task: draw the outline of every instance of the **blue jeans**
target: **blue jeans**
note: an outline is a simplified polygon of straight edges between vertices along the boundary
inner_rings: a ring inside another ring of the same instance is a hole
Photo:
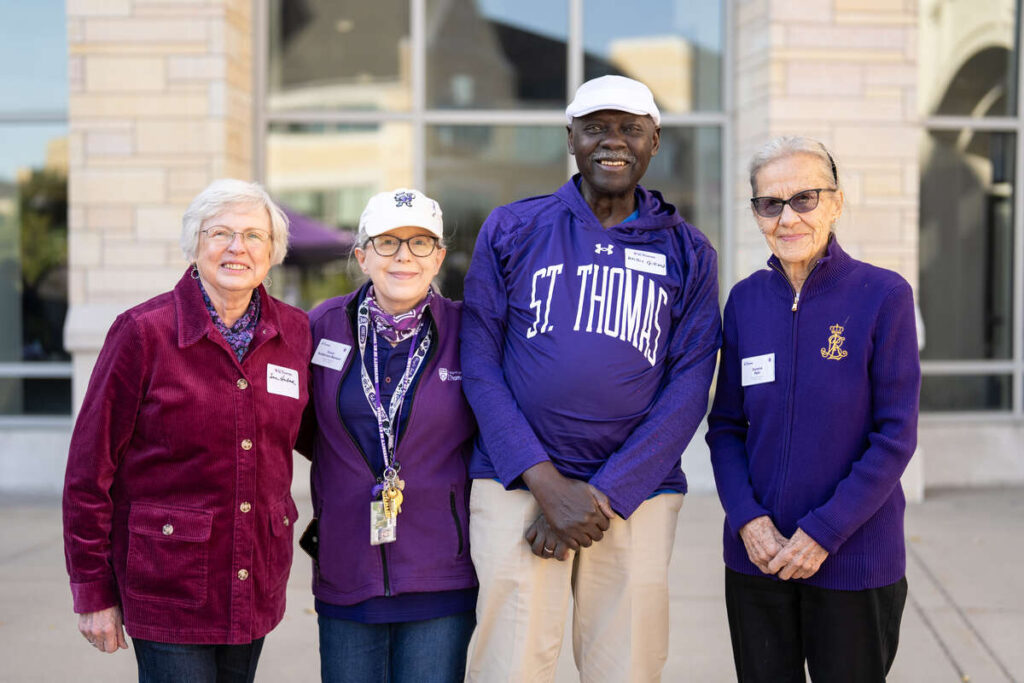
[[[464,677],[468,644],[475,626],[475,613],[468,611],[445,617],[427,620],[388,624],[366,624],[319,615],[321,678],[324,683],[460,683]]]
[[[263,644],[263,637],[244,645],[206,645],[165,643],[132,638],[132,644],[138,664],[139,683],[252,683]]]

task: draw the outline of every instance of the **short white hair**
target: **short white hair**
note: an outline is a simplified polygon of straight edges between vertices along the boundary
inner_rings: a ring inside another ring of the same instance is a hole
[[[749,177],[752,193],[756,195],[757,191],[756,179],[758,174],[763,167],[774,161],[796,154],[806,154],[817,158],[821,163],[824,175],[832,179],[838,190],[839,186],[838,176],[835,161],[823,143],[811,138],[799,136],[780,136],[769,141],[756,151],[751,160],[749,168]]]
[[[264,188],[259,184],[231,178],[216,179],[195,197],[183,215],[180,245],[185,259],[191,263],[196,261],[200,229],[204,222],[234,207],[261,207],[267,210],[271,225],[271,265],[277,265],[283,262],[287,252],[289,233],[289,220],[282,210],[271,198]]]

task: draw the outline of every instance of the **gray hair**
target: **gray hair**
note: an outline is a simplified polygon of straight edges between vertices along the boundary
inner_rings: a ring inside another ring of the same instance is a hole
[[[815,157],[821,162],[824,175],[832,178],[837,188],[839,187],[837,168],[834,159],[822,142],[807,137],[797,136],[780,136],[769,141],[756,151],[751,160],[749,168],[749,177],[752,193],[757,194],[756,177],[762,168],[772,162],[796,154],[805,154]]]
[[[195,197],[183,215],[180,242],[183,255],[190,263],[196,260],[199,236],[199,232],[203,223],[234,207],[261,207],[267,210],[271,225],[271,265],[277,265],[283,262],[287,251],[289,232],[289,220],[282,210],[272,199],[261,185],[231,178],[216,179]]]

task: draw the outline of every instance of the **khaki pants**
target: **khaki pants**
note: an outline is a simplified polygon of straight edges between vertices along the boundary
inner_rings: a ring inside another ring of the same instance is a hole
[[[522,535],[541,512],[531,493],[524,490],[507,491],[496,481],[482,479],[474,480],[470,504],[471,554],[480,583],[475,641],[470,657],[467,680],[483,683],[552,681],[555,674],[570,595],[574,596],[573,625],[573,654],[582,682],[658,682],[668,653],[668,604],[667,573],[679,511],[683,501],[682,494],[662,494],[644,502],[627,521],[615,516],[601,541],[570,555],[565,562],[534,556]]]

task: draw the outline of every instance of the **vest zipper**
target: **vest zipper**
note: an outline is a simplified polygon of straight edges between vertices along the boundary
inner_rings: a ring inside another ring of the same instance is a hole
[[[464,548],[464,540],[459,517],[457,512],[455,492],[450,490],[450,504],[451,512],[457,534],[458,542],[458,547],[457,556],[461,556]]]

